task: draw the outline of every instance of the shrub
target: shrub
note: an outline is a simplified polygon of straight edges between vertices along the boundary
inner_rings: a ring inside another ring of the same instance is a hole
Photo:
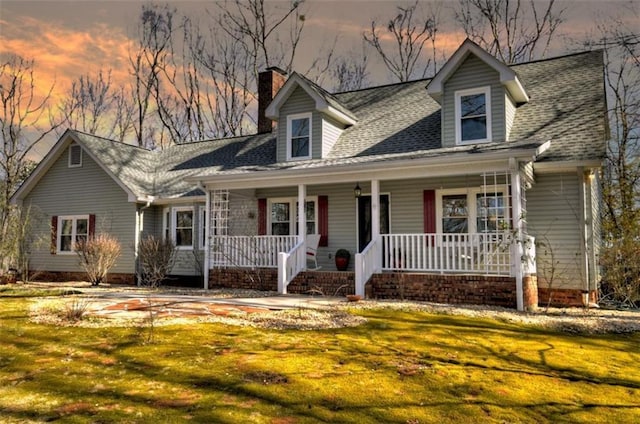
[[[97,285],[105,281],[108,272],[114,265],[121,252],[121,246],[117,239],[110,235],[106,234],[100,234],[100,235],[78,243],[76,247],[76,251],[80,258],[80,264],[86,272],[89,280],[93,285]]]
[[[138,279],[141,285],[155,287],[159,286],[169,273],[173,265],[175,259],[176,249],[175,243],[170,239],[159,239],[153,236],[148,236],[139,242],[138,249],[139,268],[138,271]]]

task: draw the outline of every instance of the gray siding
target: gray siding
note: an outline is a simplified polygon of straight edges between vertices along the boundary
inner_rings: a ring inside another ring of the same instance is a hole
[[[333,147],[335,143],[340,136],[343,130],[343,126],[339,123],[327,116],[323,116],[321,138],[322,136],[322,148],[321,157],[326,157]]]
[[[280,114],[278,122],[277,161],[282,162],[287,160],[287,116],[294,114],[307,113],[312,112],[312,133],[311,137],[312,149],[312,158],[320,158],[322,149],[321,135],[322,129],[322,114],[315,110],[315,103],[311,97],[301,88],[297,87],[282,106],[280,109]]]
[[[443,147],[455,146],[455,91],[490,86],[491,92],[492,136],[493,141],[505,141],[505,91],[499,80],[499,74],[474,55],[470,55],[445,83],[442,104],[442,141]]]
[[[134,255],[136,212],[136,204],[128,202],[127,195],[119,185],[110,177],[84,151],[82,167],[68,168],[68,149],[65,149],[46,174],[26,198],[24,203],[33,205],[42,217],[37,227],[37,232],[42,241],[32,254],[30,267],[34,271],[59,271],[74,272],[81,271],[76,254],[50,254],[51,216],[96,214],[96,234],[109,233],[118,239],[122,248],[122,253],[111,272],[118,273],[134,273]]]
[[[516,112],[516,106],[510,95],[505,91],[505,120],[504,124],[505,128],[505,138],[507,141],[510,140],[510,134]]]
[[[566,174],[538,175],[534,186],[526,192],[527,200],[527,216],[528,232],[536,238],[537,248],[537,272],[541,287],[547,287],[547,284],[552,284],[552,288],[562,288],[581,289],[585,288],[584,277],[580,271],[582,232],[580,216],[582,209],[579,195],[581,182],[576,173]],[[551,282],[552,272],[556,273]]]

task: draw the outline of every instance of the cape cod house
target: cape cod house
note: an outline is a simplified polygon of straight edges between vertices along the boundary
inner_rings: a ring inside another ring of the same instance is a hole
[[[48,278],[68,278],[80,272],[73,241],[103,230],[119,238],[125,251],[109,278],[134,282],[137,240],[149,234],[173,238],[179,249],[173,275],[198,277],[204,287],[246,287],[293,292],[353,293],[379,298],[390,297],[447,302],[487,303],[522,308],[547,300],[551,292],[559,303],[582,304],[596,296],[600,237],[598,178],[608,136],[602,53],[595,51],[509,66],[498,60],[467,39],[432,79],[332,94],[295,72],[287,77],[276,68],[260,74],[258,134],[178,145],[163,151],[151,151],[71,130],[67,130],[12,199],[36,207],[44,217],[38,230],[51,236],[50,246],[33,251],[30,267]],[[348,271],[336,272],[333,257],[338,249],[350,250],[352,258]],[[313,264],[306,256],[310,239],[318,244]]]

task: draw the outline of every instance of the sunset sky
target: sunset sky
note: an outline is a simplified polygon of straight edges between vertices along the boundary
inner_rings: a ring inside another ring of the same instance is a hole
[[[129,39],[135,36],[142,1],[60,1],[0,0],[0,53],[16,53],[36,60],[36,75],[40,89],[45,90],[55,82],[55,91],[58,95],[66,90],[74,78],[103,69],[112,69],[113,81],[125,81],[128,77],[127,48]],[[398,1],[379,1],[351,0],[347,1],[311,0],[306,5],[305,35],[296,69],[304,71],[318,51],[334,42],[336,35],[340,38],[337,46],[338,54],[361,49],[363,32],[367,29],[373,19],[384,22],[392,16]],[[569,40],[579,39],[595,28],[595,21],[610,15],[624,15],[628,2],[615,1],[563,1],[559,5],[564,8],[566,21],[554,43],[552,56],[576,50]],[[464,40],[464,34],[453,22],[450,9],[457,1],[441,3],[441,15],[443,19],[438,36],[440,49],[451,52]],[[197,1],[169,1],[180,13],[206,20],[208,10],[212,10],[213,2]],[[375,83],[386,83],[391,80],[381,64],[373,61],[370,80]],[[631,22],[630,25],[640,27],[640,22]]]

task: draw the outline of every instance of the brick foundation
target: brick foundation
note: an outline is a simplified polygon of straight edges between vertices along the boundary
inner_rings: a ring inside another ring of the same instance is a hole
[[[381,299],[402,299],[443,303],[462,304],[480,304],[516,308],[516,294],[515,279],[511,277],[505,277],[470,275],[454,275],[399,273],[384,273],[374,275],[366,287],[366,297]]]
[[[290,293],[295,293],[304,294],[308,293],[317,294],[322,294],[330,296],[345,296],[351,294],[355,294],[355,276],[353,272],[346,272],[334,271],[332,272],[303,272],[296,276],[286,289]]]
[[[587,306],[584,301],[583,294],[587,294],[587,292],[585,291],[574,289],[551,289],[543,287],[538,287],[539,299],[539,306],[565,307],[569,306],[574,307],[582,307]],[[588,294],[588,302],[596,303],[598,298],[596,290],[591,290]]]
[[[83,272],[46,271],[31,272],[30,280],[35,281],[65,282],[72,281],[87,281],[87,274]],[[136,279],[134,274],[122,273],[109,273],[107,276],[106,283],[115,284],[121,284],[136,285]]]
[[[523,301],[525,310],[535,309],[538,305],[539,301],[539,295],[537,279],[537,275],[531,275],[523,277]]]
[[[273,268],[246,269],[234,268],[216,268],[209,271],[209,289],[227,288],[256,290],[263,291],[277,291],[277,269]]]

